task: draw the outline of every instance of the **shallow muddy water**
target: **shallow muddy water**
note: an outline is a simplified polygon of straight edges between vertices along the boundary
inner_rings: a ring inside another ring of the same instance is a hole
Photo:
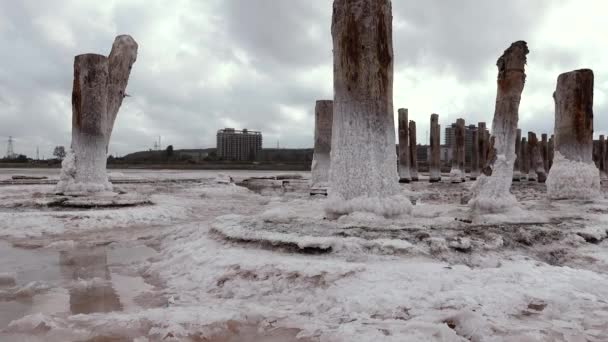
[[[25,249],[13,247],[9,242],[0,241],[0,271],[3,275],[4,282],[0,286],[0,331],[8,327],[11,321],[19,319],[25,316],[38,313],[63,315],[84,314],[99,312],[126,311],[137,310],[140,306],[137,302],[137,296],[153,288],[141,277],[128,270],[127,265],[145,260],[156,255],[156,251],[143,245],[133,246],[80,247],[70,248],[69,244],[64,250],[48,249]]]

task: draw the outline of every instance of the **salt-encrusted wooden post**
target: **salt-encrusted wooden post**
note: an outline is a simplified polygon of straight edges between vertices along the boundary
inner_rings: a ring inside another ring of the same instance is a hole
[[[471,138],[472,142],[471,155],[471,164],[470,179],[472,180],[476,180],[479,175],[479,147],[477,143],[478,139],[478,129],[474,129],[471,133],[472,134]]]
[[[74,62],[74,75],[72,97],[72,139],[71,148],[63,162],[59,181],[55,190],[57,193],[70,194],[76,194],[112,191],[112,185],[109,181],[106,170],[107,153],[109,142],[117,114],[122,103],[132,66],[136,60],[138,46],[134,39],[127,35],[122,35],[115,38],[109,57],[96,54],[85,54],[76,56]]]
[[[430,143],[431,153],[429,165],[430,178],[429,179],[430,182],[438,182],[441,180],[440,141],[440,126],[438,122],[438,114],[432,114],[431,117],[430,127],[431,125],[430,134]]]
[[[408,109],[400,108],[398,111],[398,119],[399,159],[398,157],[399,163],[398,171],[399,173],[399,183],[409,183],[411,179],[410,168],[410,153],[409,142]]]
[[[555,145],[555,140],[554,135],[553,133],[549,139],[548,146],[548,159],[549,171],[552,167],[554,157]]]
[[[526,151],[527,161],[526,159],[528,172],[526,176],[528,181],[537,181],[536,170],[534,151],[537,146],[537,140],[535,134],[532,132],[528,132],[527,145]]]
[[[522,180],[527,180],[528,178],[528,174],[530,169],[529,156],[528,147],[528,143],[527,138],[523,137],[521,141],[521,155],[522,159],[521,170]]]
[[[521,129],[517,129],[516,131],[515,150],[516,154],[516,158],[514,164],[513,181],[515,181],[519,182],[521,179],[520,164],[522,163],[521,154]]]
[[[547,180],[547,193],[550,199],[586,199],[595,198],[600,195],[600,183],[599,172],[592,159],[593,139],[593,97],[594,77],[591,69],[581,69],[559,75],[556,89],[554,93],[555,109],[555,154],[553,164]]]
[[[606,140],[604,135],[600,135],[599,138],[599,160],[600,180],[604,180],[608,177],[606,173]]]
[[[491,166],[493,165],[494,158],[496,154],[495,155],[495,150],[494,146],[495,142],[495,137],[488,132],[486,132],[485,137],[487,148],[485,153],[486,155],[486,163],[489,169],[491,170]]]
[[[415,121],[410,120],[409,125],[409,138],[410,160],[410,175],[412,181],[418,181],[418,171],[417,166],[418,168],[417,157],[417,144],[416,125]]]
[[[460,118],[456,121],[455,133],[454,131],[455,140],[452,149],[452,168],[450,174],[450,178],[452,183],[459,183],[465,181],[464,156],[465,158],[465,123],[464,119]]]
[[[515,159],[515,143],[518,120],[518,110],[526,76],[524,71],[526,62],[526,57],[529,51],[526,42],[519,41],[512,44],[497,61],[498,72],[497,85],[497,93],[495,111],[492,127],[492,133],[494,140],[494,155],[488,167],[491,175],[480,177],[473,188],[473,197],[469,203],[474,212],[503,212],[508,210],[518,203],[510,191],[513,175],[513,166]]]
[[[529,132],[528,135],[529,143],[528,141],[528,146],[530,165],[530,169],[528,175],[528,179],[537,181],[540,183],[545,183],[547,177],[544,166],[541,151],[541,147],[538,140],[537,135],[533,132]]]
[[[334,0],[331,29],[333,42],[334,115],[333,119],[329,197],[326,203],[326,212],[329,218],[333,218],[356,211],[364,211],[386,216],[400,215],[411,211],[411,204],[407,198],[399,194],[396,151],[395,150],[395,128],[393,114],[393,70],[392,15],[391,2],[387,0]]]
[[[544,134],[541,134],[541,154],[543,162],[543,167],[545,171],[545,173],[548,173],[549,169],[548,156],[548,136],[546,133],[542,133]]]
[[[488,142],[487,137],[486,122],[478,122],[478,139],[479,159],[479,163],[482,173],[487,163],[487,153],[489,141]]]
[[[315,120],[314,153],[311,168],[312,188],[325,188],[328,186],[330,165],[331,139],[332,134],[333,112],[333,100],[317,100],[315,107]]]

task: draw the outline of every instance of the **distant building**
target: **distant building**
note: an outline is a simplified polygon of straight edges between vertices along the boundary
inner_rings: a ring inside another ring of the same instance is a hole
[[[416,148],[417,160],[418,161],[423,161],[428,162],[430,153],[430,146],[428,145],[424,145],[418,144]]]
[[[474,125],[465,126],[465,161],[470,162],[472,154],[472,146],[473,142],[472,135],[473,131],[477,130],[477,127]],[[444,142],[446,147],[450,148],[455,145],[455,136],[456,122],[445,128]],[[490,132],[487,130],[486,128],[486,132]],[[451,151],[450,156],[451,158]]]
[[[455,137],[456,123],[454,123],[449,126],[445,128],[444,141],[444,145],[448,147],[452,147],[455,143]]]
[[[418,161],[422,161],[429,162],[430,157],[431,153],[431,149],[430,145],[417,145],[417,155]],[[448,163],[451,161],[451,148],[444,145],[440,145],[440,161]]]
[[[262,149],[262,133],[258,131],[252,131],[245,129],[241,130],[237,130],[233,128],[225,128],[217,131],[217,156],[222,159],[226,160],[247,161],[251,161],[257,159]]]

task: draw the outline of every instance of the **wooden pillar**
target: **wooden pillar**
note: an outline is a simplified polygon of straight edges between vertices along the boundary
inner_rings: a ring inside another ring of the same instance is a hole
[[[330,163],[331,141],[333,117],[333,100],[317,100],[315,107],[315,118],[314,153],[311,168],[312,188],[324,188],[328,186]]]
[[[409,140],[410,146],[409,144],[410,156],[410,175],[412,181],[419,181],[418,175],[417,152],[417,144],[416,125],[415,121],[410,120],[409,125]]]
[[[529,160],[528,143],[527,138],[523,137],[521,143],[522,155],[522,160],[521,169],[522,179],[528,179],[528,174],[530,169],[529,164]]]
[[[555,139],[553,133],[549,139],[548,146],[548,169],[551,170],[553,162],[554,156]]]
[[[55,189],[56,193],[71,194],[78,194],[96,192],[112,191],[112,185],[109,181],[106,170],[107,153],[110,139],[116,117],[125,95],[125,91],[132,66],[136,60],[138,46],[134,39],[127,35],[116,36],[109,57],[97,54],[85,54],[76,56],[74,62],[74,75],[72,97],[72,139],[71,148],[63,163],[59,181]]]
[[[431,114],[430,131],[430,139],[431,155],[429,164],[430,182],[439,182],[441,178],[440,141],[440,126],[438,122],[438,114]]]
[[[527,149],[526,154],[527,160],[526,160],[528,172],[527,175],[527,181],[537,181],[536,169],[534,151],[537,147],[537,140],[535,134],[532,132],[528,132]]]
[[[555,106],[555,157],[552,169],[547,180],[547,195],[553,199],[589,199],[600,196],[599,172],[593,161],[593,98],[594,76],[590,69],[581,69],[559,75],[556,90],[554,94]]]
[[[474,194],[469,204],[474,212],[481,213],[487,213],[506,212],[516,205],[517,201],[510,191],[513,175],[513,165],[515,161],[515,143],[519,112],[519,106],[525,82],[525,65],[529,51],[526,42],[519,41],[512,44],[497,61],[498,72],[497,83],[497,92],[495,110],[492,126],[493,146],[494,155],[488,165],[488,172],[489,176],[480,178],[473,190]]]
[[[600,175],[601,179],[605,179],[607,178],[606,171],[606,143],[605,136],[600,134],[599,139],[599,165]]]
[[[464,160],[465,154],[464,147],[465,149],[465,123],[464,119],[460,118],[456,121],[455,133],[454,134],[455,138],[454,145],[452,148],[452,168],[450,173],[451,183],[457,183],[464,182],[465,180]]]
[[[334,218],[356,211],[372,212],[378,215],[393,216],[409,213],[411,209],[411,204],[408,199],[399,194],[397,163],[395,148],[395,130],[393,106],[393,63],[392,16],[391,2],[387,0],[334,0],[332,17],[334,104],[329,192],[325,210],[328,218]]]
[[[485,122],[478,122],[478,143],[479,157],[479,161],[480,169],[483,171],[487,163],[487,153],[489,142],[487,139],[487,130]]]
[[[476,180],[479,175],[479,150],[477,142],[478,140],[478,130],[477,128],[473,130],[472,129],[471,135],[472,133],[472,139],[471,160],[471,164],[470,179],[472,180]]]
[[[545,173],[548,173],[549,169],[548,155],[548,135],[544,132],[541,136],[541,154],[543,162],[543,167],[545,171]]]
[[[398,123],[399,145],[399,165],[398,169],[399,173],[399,183],[409,183],[411,179],[410,168],[410,152],[409,143],[408,110],[409,109],[401,108],[398,111]]]
[[[514,163],[513,180],[519,182],[521,179],[520,164],[522,163],[521,156],[521,129],[517,129],[516,132],[515,148],[516,158]]]

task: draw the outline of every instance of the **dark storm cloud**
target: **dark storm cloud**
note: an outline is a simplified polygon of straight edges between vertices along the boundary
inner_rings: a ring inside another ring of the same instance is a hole
[[[108,2],[27,1],[0,1],[0,43],[3,47],[0,60],[0,139],[15,136],[17,151],[33,155],[37,145],[48,158],[54,145],[68,145],[70,140],[72,63],[74,55],[90,52],[108,54],[115,34],[129,33],[138,41],[140,48],[127,91],[132,97],[127,98],[118,116],[110,146],[110,153],[119,154],[150,148],[160,134],[164,145],[172,144],[177,148],[214,147],[216,129],[228,126],[263,130],[265,146],[272,147],[279,139],[283,147],[306,147],[312,145],[314,100],[332,97],[331,0],[233,0],[153,2],[140,0]],[[588,52],[565,45],[547,44],[555,38],[549,33],[538,34],[552,8],[566,2],[528,1],[435,1],[394,1],[395,107],[409,107],[423,138],[430,112],[438,112],[443,125],[462,115],[469,122],[491,121],[495,95],[496,58],[515,40],[524,39],[530,43],[529,75],[522,101],[521,123],[540,131],[552,129],[552,104],[550,96],[557,74],[576,67]],[[607,82],[597,82],[596,131],[608,126],[608,122],[597,114],[606,108]],[[606,77],[605,67],[596,74],[596,78]]]
[[[519,40],[529,40],[545,8],[551,3],[547,1],[535,1],[517,0],[500,2],[496,1],[479,1],[475,0],[453,1],[432,0],[422,3],[415,1],[397,1],[393,2],[395,22],[395,54],[397,55],[398,67],[406,67],[420,65],[432,65],[439,71],[453,72],[460,78],[464,80],[478,79],[482,77],[485,67],[494,65],[499,54],[513,42]]]

